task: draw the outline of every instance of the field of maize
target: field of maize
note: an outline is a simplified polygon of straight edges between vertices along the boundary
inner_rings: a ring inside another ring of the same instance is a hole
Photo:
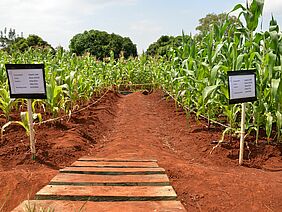
[[[56,54],[42,50],[31,50],[24,53],[16,52],[10,55],[0,50],[0,104],[1,116],[5,117],[7,124],[10,120],[10,111],[22,109],[19,105],[25,105],[25,100],[9,99],[8,86],[5,70],[5,64],[12,63],[44,63],[45,67],[47,86],[47,100],[34,100],[32,109],[43,108],[55,117],[65,114],[70,114],[79,107],[80,103],[88,100],[96,93],[113,86],[139,84],[151,84],[156,87],[161,87],[172,96],[189,113],[194,112],[198,117],[202,116],[207,118],[209,124],[214,121],[221,123],[225,126],[222,141],[225,134],[235,135],[238,133],[241,108],[239,104],[229,105],[228,98],[227,71],[247,69],[256,69],[258,101],[247,104],[247,119],[246,124],[247,136],[251,134],[258,140],[260,136],[265,136],[268,141],[281,142],[282,135],[282,33],[273,17],[270,23],[269,31],[263,32],[256,32],[262,12],[263,6],[257,3],[245,8],[239,4],[233,10],[240,10],[246,24],[236,28],[228,20],[220,26],[214,25],[212,31],[200,38],[183,36],[182,46],[174,49],[172,47],[165,57],[152,58],[144,55],[126,60],[122,58],[116,60],[112,57],[100,62],[89,55],[79,57],[66,51],[59,50]]]
[[[126,156],[155,158],[167,170],[167,174],[181,202],[188,211],[281,211],[282,205],[281,197],[282,105],[282,34],[274,17],[270,22],[268,31],[258,31],[264,0],[254,0],[252,4],[245,7],[239,3],[232,11],[237,11],[243,24],[240,26],[232,24],[229,19],[220,25],[213,25],[211,31],[194,37],[183,34],[181,47],[170,47],[165,56],[153,57],[143,54],[136,58],[111,57],[98,60],[89,54],[78,56],[62,49],[55,51],[44,49],[30,49],[24,52],[14,52],[10,53],[0,50],[0,128],[1,132],[0,145],[0,211],[10,211],[24,200],[31,198],[58,173],[59,169],[71,164],[80,157],[86,155],[94,155],[99,158],[117,158]],[[27,99],[10,99],[5,64],[45,64],[47,99],[32,101],[36,136],[36,160],[30,160],[30,151],[27,140],[30,134],[27,111]],[[247,103],[246,118],[246,146],[244,166],[238,166],[239,140],[240,132],[241,104],[229,104],[228,82],[227,71],[246,70],[256,70],[257,94],[257,102]],[[137,92],[127,96],[116,94],[140,89],[147,92]]]

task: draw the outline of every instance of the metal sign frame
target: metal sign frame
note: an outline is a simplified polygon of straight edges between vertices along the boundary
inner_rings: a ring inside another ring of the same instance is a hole
[[[241,70],[239,71],[228,71],[228,84],[229,100],[229,104],[234,104],[248,102],[253,102],[257,100],[256,80],[256,70]],[[251,74],[253,78],[254,76],[254,82],[255,96],[251,96],[242,98],[237,98],[231,99],[231,94],[230,96],[231,88],[230,77],[235,76],[250,76]]]
[[[47,99],[46,86],[45,73],[44,68],[44,64],[5,64],[8,81],[10,94],[11,99],[12,98],[17,98],[36,99]],[[11,87],[12,83],[10,77],[9,72],[15,70],[19,70],[19,69],[24,71],[33,70],[35,69],[40,70],[39,74],[40,74],[43,80],[44,92],[42,93],[13,93],[13,91]]]

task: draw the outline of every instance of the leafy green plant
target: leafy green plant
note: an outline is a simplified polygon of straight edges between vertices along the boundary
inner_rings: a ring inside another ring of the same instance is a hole
[[[4,113],[0,115],[3,115],[6,119],[6,121],[9,121],[9,116],[14,106],[17,102],[17,100],[15,99],[11,99],[8,91],[2,88],[0,90],[0,108],[2,111]]]
[[[10,121],[4,124],[1,129],[1,141],[3,138],[5,129],[11,125],[18,125],[22,126],[25,130],[27,136],[29,136],[30,135],[29,120],[28,112],[21,112],[20,117],[21,117],[21,121]],[[42,115],[39,113],[34,113],[33,116],[33,120],[34,120],[38,119],[40,123],[41,121],[42,123]]]

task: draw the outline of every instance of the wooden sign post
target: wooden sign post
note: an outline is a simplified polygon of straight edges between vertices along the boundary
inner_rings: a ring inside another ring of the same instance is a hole
[[[243,163],[244,147],[245,130],[245,119],[246,111],[245,113],[246,107],[246,103],[244,103],[246,102],[242,103],[242,107],[241,120],[241,124],[240,139],[240,143],[239,160],[239,165],[242,165]]]
[[[35,134],[33,128],[33,120],[32,105],[32,101],[31,99],[27,99],[27,105],[28,111],[29,123],[30,139],[30,147],[32,155],[32,159],[35,160],[36,155],[35,142]]]
[[[35,142],[35,134],[33,128],[33,122],[32,103],[32,99],[47,99],[46,89],[46,85],[44,68],[44,64],[6,64],[6,70],[8,78],[9,88],[11,98],[23,98],[27,99],[27,104],[29,124],[30,147],[32,155],[32,159],[34,160],[36,155]]]
[[[239,71],[229,71],[228,74],[228,78],[229,100],[229,104],[243,103],[242,104],[241,124],[240,139],[239,165],[240,164],[241,166],[243,163],[244,146],[245,130],[246,105],[246,102],[252,102],[257,100],[256,91],[256,77],[255,70],[243,70]]]

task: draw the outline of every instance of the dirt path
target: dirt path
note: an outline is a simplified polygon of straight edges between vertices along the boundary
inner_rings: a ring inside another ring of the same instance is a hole
[[[188,211],[282,211],[282,173],[267,172],[257,169],[246,168],[237,166],[236,160],[232,161],[225,157],[226,150],[223,149],[215,151],[214,155],[210,155],[209,152],[212,146],[207,143],[207,140],[213,141],[219,137],[220,133],[214,132],[208,133],[200,123],[195,123],[193,119],[190,122],[188,128],[184,114],[175,111],[174,105],[161,99],[161,94],[157,93],[146,96],[140,93],[136,93],[131,95],[125,96],[119,100],[117,114],[112,131],[103,141],[103,147],[99,150],[91,153],[98,157],[115,157],[154,158],[158,160],[160,165],[165,168],[180,199]]]
[[[203,121],[198,121],[192,116],[187,120],[184,112],[180,109],[176,110],[174,102],[165,98],[162,92],[155,92],[149,95],[138,93],[118,97],[111,92],[101,103],[73,116],[70,121],[62,121],[56,124],[40,126],[37,130],[37,141],[38,159],[35,163],[30,161],[30,152],[28,152],[28,139],[20,128],[14,128],[9,130],[4,140],[0,145],[0,211],[9,211],[15,207],[22,201],[32,196],[45,185],[58,173],[58,169],[69,165],[83,155],[89,155],[97,157],[142,158],[152,158],[157,159],[160,166],[166,169],[168,175],[181,201],[188,211],[282,211],[282,171],[272,172],[254,168],[241,167],[237,166],[238,147],[226,145],[215,150],[212,155],[209,153],[214,145],[210,142],[220,138],[222,129],[214,127],[207,129]],[[282,164],[282,147],[265,146],[264,149],[259,148],[251,151],[250,160],[246,160],[246,164],[251,167],[275,166],[279,168]]]

